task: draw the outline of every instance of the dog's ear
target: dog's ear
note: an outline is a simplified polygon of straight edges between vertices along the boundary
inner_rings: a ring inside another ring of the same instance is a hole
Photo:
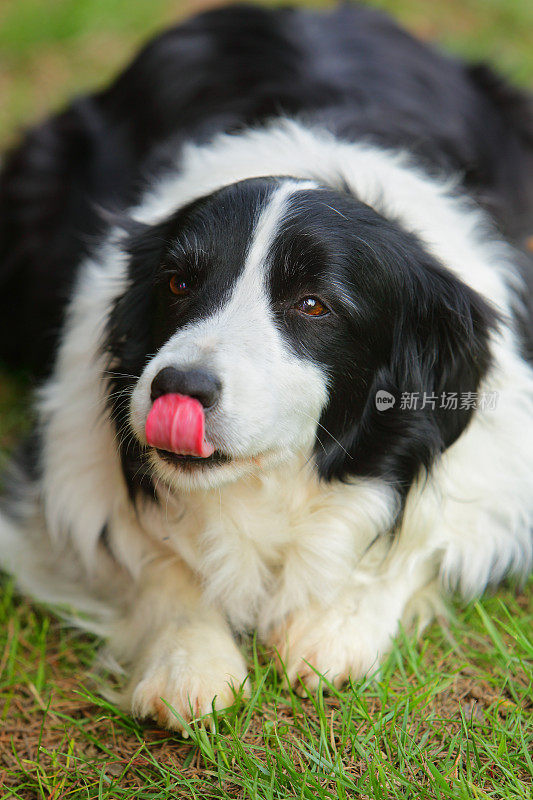
[[[154,498],[154,489],[149,471],[139,443],[131,434],[129,418],[129,404],[134,385],[146,362],[146,354],[152,351],[152,332],[154,309],[154,280],[161,261],[170,225],[168,221],[152,225],[145,224],[130,218],[118,217],[112,221],[124,231],[123,248],[128,257],[128,279],[126,289],[115,301],[110,311],[102,347],[110,366],[108,377],[108,406],[116,432],[124,477],[132,502],[142,494]]]
[[[390,356],[385,364],[376,370],[370,382],[362,413],[341,441],[345,452],[337,451],[336,458],[343,460],[343,478],[348,479],[352,476],[374,476],[384,479],[404,496],[419,472],[430,467],[436,456],[455,441],[467,426],[472,414],[472,400],[490,364],[489,335],[497,320],[495,312],[479,295],[446,270],[432,262],[410,274],[395,319],[391,319],[392,329]]]

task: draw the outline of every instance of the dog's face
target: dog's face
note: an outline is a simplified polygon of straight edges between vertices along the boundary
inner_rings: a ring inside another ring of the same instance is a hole
[[[237,477],[251,469],[274,463],[304,450],[311,452],[318,420],[327,398],[327,375],[324,366],[315,359],[299,357],[294,344],[298,339],[327,337],[329,310],[314,298],[326,288],[308,275],[301,286],[283,279],[285,267],[272,248],[288,198],[298,184],[258,180],[232,186],[181,211],[168,227],[163,256],[156,275],[152,338],[154,355],[147,363],[132,394],[130,413],[131,425],[140,441],[144,442],[144,427],[155,394],[165,390],[198,397],[205,409],[205,435],[216,451],[208,459],[155,450],[150,454],[153,467],[173,483],[192,485],[211,485]]]
[[[457,437],[468,421],[468,410],[447,418],[420,413],[417,417],[398,406],[384,411],[376,407],[375,396],[380,389],[391,393],[444,391],[452,382],[454,391],[474,390],[488,365],[487,339],[491,316],[481,300],[429,257],[414,237],[350,195],[292,179],[264,178],[235,183],[180,210],[163,223],[133,230],[129,243],[129,287],[111,313],[107,345],[111,356],[113,416],[125,443],[122,454],[126,475],[146,486],[158,478],[177,488],[209,488],[299,455],[314,459],[323,478],[375,475],[406,488],[420,467]],[[207,459],[147,446],[145,423],[156,398],[175,393],[195,397],[204,408],[206,438],[215,449]]]

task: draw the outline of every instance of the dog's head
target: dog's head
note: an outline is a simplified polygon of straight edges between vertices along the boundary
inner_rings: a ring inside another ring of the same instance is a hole
[[[413,408],[401,402],[401,395],[439,396],[446,392],[475,392],[490,363],[488,339],[494,316],[483,300],[426,252],[415,236],[349,194],[302,181],[271,177],[240,181],[193,202],[157,225],[135,225],[128,239],[128,287],[112,309],[107,336],[111,372],[110,403],[121,442],[123,467],[132,492],[142,487],[151,491],[156,477],[177,488],[209,488],[297,456],[313,459],[320,476],[327,479],[373,476],[384,479],[404,494],[419,471],[457,438],[468,423],[472,408],[441,409],[435,403]],[[168,394],[194,398],[205,428],[206,451],[202,456],[178,445],[148,446],[145,424],[155,401]]]

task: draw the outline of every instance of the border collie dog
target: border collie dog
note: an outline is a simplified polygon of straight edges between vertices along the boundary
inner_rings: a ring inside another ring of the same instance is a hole
[[[321,672],[333,685],[375,671],[401,624],[426,623],[446,590],[472,597],[510,574],[526,575],[532,565],[533,479],[532,261],[526,244],[533,233],[533,104],[485,67],[464,65],[411,38],[381,13],[356,5],[322,13],[241,6],[207,12],[155,38],[109,89],[82,98],[36,128],[6,158],[0,180],[1,356],[8,365],[31,368],[43,380],[36,401],[37,427],[10,467],[0,526],[0,559],[26,593],[70,609],[80,624],[102,635],[127,677],[121,697],[132,713],[172,728],[232,702],[235,690],[247,691],[247,668],[236,637],[254,629],[299,690],[316,688]]]

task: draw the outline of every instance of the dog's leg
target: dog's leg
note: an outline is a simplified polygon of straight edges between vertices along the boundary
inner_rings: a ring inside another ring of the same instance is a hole
[[[337,687],[350,678],[356,679],[376,670],[383,656],[388,650],[400,624],[415,616],[423,619],[432,617],[433,604],[438,602],[438,590],[434,578],[436,571],[434,562],[430,559],[421,564],[393,558],[389,568],[378,573],[355,576],[334,601],[326,605],[315,603],[288,615],[282,624],[267,636],[267,643],[274,649],[280,670],[284,672],[287,681],[301,690],[303,685],[313,690],[319,685],[319,672]]]
[[[131,678],[125,694],[125,705],[139,718],[151,717],[167,728],[184,730],[180,718],[189,721],[210,713],[213,707],[220,709],[232,704],[238,691],[248,692],[246,666],[225,619],[218,611],[202,602],[201,592],[187,568],[175,560],[165,560],[148,566],[139,580],[138,591],[129,613],[118,622],[110,639],[111,653],[131,667]]]

